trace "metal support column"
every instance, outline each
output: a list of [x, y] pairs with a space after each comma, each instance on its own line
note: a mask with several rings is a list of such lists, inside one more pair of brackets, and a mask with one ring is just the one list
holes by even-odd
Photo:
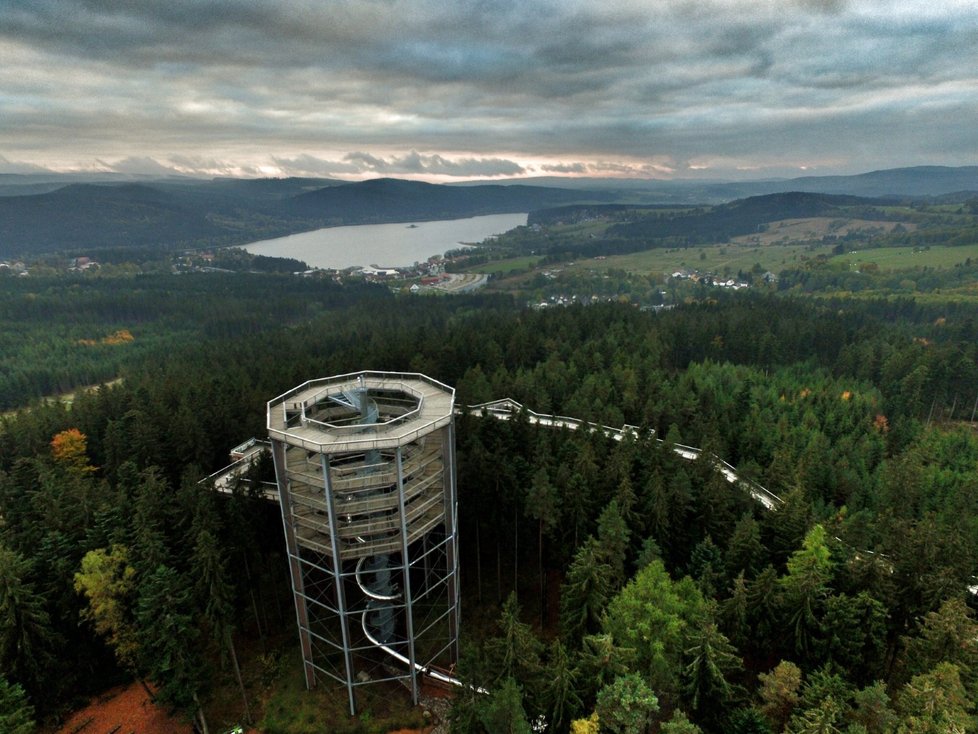
[[286, 445], [280, 441], [272, 440], [272, 452], [277, 484], [280, 489], [279, 494], [294, 599], [307, 689], [316, 687], [316, 673], [312, 663], [312, 647], [309, 632], [309, 622], [302, 570], [293, 521], [293, 513], [290, 493], [281, 489], [288, 486], [287, 470]]
[[331, 483], [329, 462], [326, 455], [320, 455], [324, 484], [325, 497], [327, 505], [330, 538], [332, 553], [337, 607], [341, 629], [346, 673], [346, 679], [351, 717], [356, 715], [356, 704], [353, 683], [354, 674], [351, 655], [351, 645], [342, 568], [343, 564], [338, 543], [338, 523], [335, 511], [335, 506]]
[[410, 563], [408, 551], [408, 531], [404, 497], [404, 480], [402, 460], [402, 447], [398, 447], [395, 452], [398, 494], [398, 502], [401, 530], [401, 557], [403, 569], [403, 575], [405, 610], [409, 665], [413, 703], [417, 705], [419, 701], [419, 690], [418, 686], [413, 619], [413, 601], [410, 574]]
[[459, 661], [460, 595], [457, 538], [457, 492], [456, 481], [454, 419], [445, 428], [443, 450], [445, 499], [446, 555], [448, 594], [452, 608], [449, 614], [449, 641], [452, 647], [452, 656], [455, 663]]

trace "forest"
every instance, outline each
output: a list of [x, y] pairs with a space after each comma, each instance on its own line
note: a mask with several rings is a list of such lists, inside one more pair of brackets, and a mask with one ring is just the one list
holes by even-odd
[[[418, 723], [415, 712], [388, 713], [382, 701], [357, 718], [311, 694], [286, 690], [300, 668], [279, 513], [242, 484], [230, 497], [217, 495], [198, 481], [226, 463], [228, 448], [264, 431], [265, 401], [307, 379], [365, 369], [419, 371], [455, 387], [462, 405], [508, 396], [534, 410], [641, 428], [633, 441], [464, 415], [457, 420], [464, 650], [458, 673], [490, 694], [460, 688], [451, 707], [452, 732], [547, 732], [871, 734], [975, 732], [978, 694], [978, 626], [971, 586], [978, 571], [978, 436], [978, 321], [970, 304], [902, 299], [809, 298], [777, 292], [714, 294], [655, 314], [616, 302], [534, 311], [501, 294], [411, 299], [377, 287], [243, 273], [1, 282], [5, 321], [24, 330], [2, 350], [16, 391], [45, 395], [60, 378], [29, 369], [37, 362], [85, 372], [85, 382], [115, 381], [65, 402], [41, 401], [0, 419], [0, 729], [18, 733], [55, 725], [78, 702], [123, 679], [153, 684], [158, 702], [213, 730], [250, 718], [264, 732], [322, 731], [324, 716], [334, 732], [378, 732]], [[719, 476], [709, 456], [722, 458], [785, 501], [771, 512]], [[76, 351], [32, 342], [44, 329], [65, 329]], [[669, 449], [676, 442], [704, 448], [703, 458], [688, 463]], [[249, 479], [269, 476], [263, 463]], [[90, 367], [76, 354], [91, 349]]]

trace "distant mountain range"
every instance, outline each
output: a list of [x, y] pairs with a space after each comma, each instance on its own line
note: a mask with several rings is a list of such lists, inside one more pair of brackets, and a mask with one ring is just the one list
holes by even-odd
[[[744, 198], [791, 192], [807, 192], [868, 197], [965, 197], [964, 192], [978, 192], [978, 167], [939, 167], [933, 166], [878, 171], [852, 176], [832, 176], [744, 182], [723, 182], [553, 178], [459, 185], [442, 185], [384, 178], [354, 183], [319, 178], [251, 179], [135, 178], [109, 174], [64, 176], [58, 174], [0, 175], [0, 258], [25, 257], [51, 252], [83, 254], [103, 248], [141, 247], [171, 249], [239, 244], [325, 226], [455, 218], [543, 209], [583, 203], [714, 204]], [[787, 200], [772, 199], [762, 205], [783, 206]]]
[[[610, 192], [586, 192], [547, 187], [486, 185], [462, 188], [391, 179], [343, 183], [304, 179], [218, 180], [209, 181], [167, 180], [148, 183], [74, 183], [51, 191], [0, 197], [0, 258], [25, 257], [51, 252], [89, 253], [102, 249], [133, 247], [173, 249], [239, 244], [327, 226], [460, 218], [489, 214], [519, 212], [583, 201], [612, 201], [616, 196]], [[42, 184], [35, 181], [22, 185], [34, 187]]]
[[[772, 179], [730, 182], [687, 179], [672, 180], [644, 179], [542, 177], [510, 180], [511, 183], [629, 192], [633, 198], [638, 195], [648, 196], [650, 203], [692, 203], [715, 204], [752, 196], [796, 191], [870, 197], [931, 197], [968, 192], [978, 192], [978, 166], [949, 167], [937, 166], [920, 166], [876, 171], [854, 175], [836, 176], [809, 176], [786, 179]], [[472, 182], [459, 185], [473, 185], [479, 182]]]

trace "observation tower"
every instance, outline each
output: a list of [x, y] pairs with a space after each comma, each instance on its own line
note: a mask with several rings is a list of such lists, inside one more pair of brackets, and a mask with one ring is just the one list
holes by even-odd
[[417, 704], [422, 676], [453, 682], [448, 674], [458, 657], [459, 604], [454, 436], [454, 390], [424, 375], [413, 373], [362, 372], [309, 381], [268, 402], [267, 417], [284, 526], [307, 687], [314, 687], [322, 675], [346, 685], [351, 714], [356, 714], [356, 687], [386, 680], [404, 680]]

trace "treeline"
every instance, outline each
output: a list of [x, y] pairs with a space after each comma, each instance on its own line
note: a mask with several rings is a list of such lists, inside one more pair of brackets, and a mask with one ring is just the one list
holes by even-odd
[[[328, 280], [290, 278], [251, 274], [191, 274], [178, 276], [158, 275], [106, 278], [84, 276], [48, 278], [4, 278], [0, 286], [0, 411], [27, 405], [32, 401], [123, 376], [129, 366], [145, 359], [162, 359], [172, 347], [197, 339], [217, 342], [305, 321], [325, 311], [364, 300], [390, 298], [386, 289], [363, 284], [341, 287]], [[124, 329], [132, 338], [121, 343], [111, 337]], [[296, 261], [281, 263], [274, 257], [271, 268], [293, 267]]]
[[214, 267], [240, 272], [251, 272], [289, 274], [303, 272], [311, 269], [309, 265], [303, 261], [293, 258], [258, 255], [252, 254], [238, 248], [220, 248], [215, 253], [212, 263]]
[[[53, 715], [75, 696], [130, 674], [153, 679], [169, 702], [199, 718], [213, 681], [234, 675], [230, 642], [292, 625], [277, 510], [242, 494], [219, 502], [195, 482], [223, 462], [228, 447], [264, 432], [264, 402], [307, 378], [367, 369], [417, 370], [457, 387], [461, 404], [511, 396], [535, 410], [640, 427], [637, 439], [616, 443], [585, 431], [557, 431], [472, 417], [458, 419], [464, 630], [473, 649], [459, 671], [493, 693], [457, 696], [453, 727], [458, 732], [524, 731], [541, 715], [557, 731], [586, 731], [593, 712], [603, 732], [866, 732], [971, 731], [978, 669], [978, 635], [965, 588], [978, 568], [978, 493], [973, 481], [978, 444], [968, 423], [977, 395], [976, 322], [966, 309], [924, 307], [910, 302], [809, 302], [744, 293], [653, 315], [619, 304], [524, 312], [504, 298], [396, 299], [384, 293], [298, 284], [323, 313], [282, 306], [278, 316], [306, 314], [289, 329], [245, 327], [212, 340], [175, 343], [159, 358], [131, 365], [123, 383], [79, 396], [71, 408], [46, 404], [0, 422], [0, 610], [0, 685], [22, 689], [40, 717]], [[784, 507], [769, 513], [726, 482], [709, 461], [713, 453], [785, 499]], [[704, 458], [688, 463], [669, 449], [676, 442], [704, 447]], [[147, 286], [135, 300], [158, 305], [161, 295]], [[106, 598], [118, 616], [99, 617]], [[167, 613], [175, 626], [152, 625]]]
[[[771, 223], [787, 219], [830, 217], [841, 223], [852, 219], [897, 223], [892, 227], [861, 227], [844, 235], [827, 234], [817, 240], [823, 244], [839, 243], [836, 251], [841, 253], [857, 244], [860, 250], [878, 247], [915, 247], [971, 245], [978, 241], [973, 206], [970, 201], [954, 209], [927, 201], [876, 199], [810, 193], [792, 192], [751, 197], [709, 207], [682, 207], [631, 205], [577, 205], [537, 211], [530, 216], [528, 223], [539, 226], [510, 232], [491, 246], [495, 253], [544, 255], [544, 262], [555, 263], [574, 258], [619, 255], [657, 248], [691, 247], [728, 242], [732, 238], [765, 232]], [[874, 284], [853, 272], [846, 281], [849, 290], [869, 289]], [[797, 269], [790, 269], [787, 276], [796, 282]], [[837, 279], [843, 280], [845, 273], [836, 273]], [[907, 278], [896, 273], [897, 280]]]
[[870, 294], [874, 297], [896, 294], [943, 293], [945, 301], [953, 299], [956, 290], [967, 296], [978, 280], [978, 264], [967, 258], [965, 262], [949, 268], [918, 267], [882, 270], [872, 262], [863, 264], [859, 270], [852, 270], [848, 264], [843, 262], [830, 263], [823, 260], [808, 261], [805, 267], [783, 269], [779, 274], [778, 289], [782, 291], [794, 291], [802, 293], [855, 293]]
[[[465, 452], [488, 456], [486, 463], [470, 465], [460, 486], [471, 503], [488, 496], [466, 528], [468, 538], [492, 538], [480, 552], [493, 556], [491, 592], [505, 599], [491, 634], [472, 647], [462, 664], [471, 682], [490, 683], [493, 696], [458, 695], [453, 712], [455, 732], [504, 732], [499, 723], [546, 721], [554, 731], [587, 731], [593, 711], [602, 732], [852, 732], [971, 731], [978, 629], [964, 591], [977, 556], [959, 546], [962, 533], [974, 533], [974, 508], [965, 461], [952, 470], [958, 501], [964, 501], [973, 520], [962, 527], [912, 501], [893, 515], [888, 501], [857, 519], [827, 508], [815, 509], [797, 484], [785, 494], [785, 506], [769, 513], [727, 484], [708, 461], [685, 462], [664, 445], [642, 440], [617, 444], [581, 433], [561, 436], [483, 421]], [[879, 464], [888, 492], [912, 485], [919, 498], [934, 488], [916, 475], [908, 482], [900, 472], [920, 456], [908, 455], [895, 466]], [[875, 555], [859, 550], [858, 526], [879, 522]], [[533, 632], [540, 615], [559, 619], [557, 636]], [[539, 606], [552, 598], [545, 586], [561, 579], [558, 609]], [[504, 453], [518, 458], [500, 468], [491, 458]], [[950, 441], [964, 440], [974, 456], [974, 437], [963, 433]]]
[[535, 225], [546, 226], [586, 222], [593, 219], [618, 219], [627, 220], [633, 217], [636, 212], [646, 212], [650, 211], [668, 212], [673, 214], [677, 212], [687, 212], [695, 208], [691, 206], [687, 207], [665, 204], [653, 205], [645, 204], [582, 204], [540, 209], [532, 212], [528, 215], [527, 226]]
[[852, 217], [882, 220], [891, 218], [884, 208], [885, 200], [862, 199], [858, 197], [793, 192], [752, 197], [702, 210], [687, 212], [646, 215], [631, 222], [616, 224], [609, 228], [608, 235], [644, 239], [652, 246], [670, 246], [725, 242], [733, 237], [755, 233], [764, 229], [767, 223], [787, 219], [814, 217]]

